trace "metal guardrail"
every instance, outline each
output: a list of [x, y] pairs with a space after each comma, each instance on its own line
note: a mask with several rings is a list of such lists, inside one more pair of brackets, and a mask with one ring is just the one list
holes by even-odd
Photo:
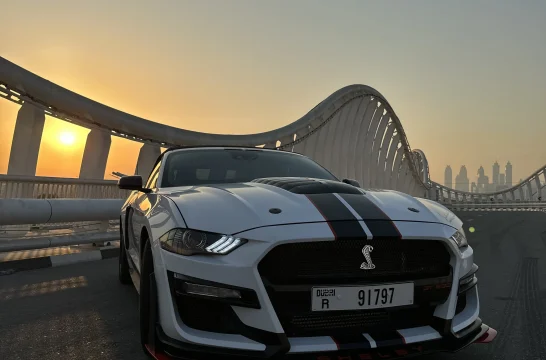
[[43, 177], [39, 176], [26, 176], [0, 175], [0, 199], [19, 198], [30, 198], [41, 199], [64, 198], [101, 199], [125, 199], [129, 195], [130, 191], [118, 189], [116, 180], [92, 180], [72, 178]]
[[74, 222], [89, 221], [104, 221], [113, 220], [119, 218], [120, 210], [125, 200], [117, 199], [4, 199], [0, 201], [0, 225], [40, 224], [49, 223]]
[[119, 218], [120, 210], [124, 202], [124, 199], [0, 199], [0, 252], [25, 250], [59, 246], [106, 242], [119, 240], [119, 228], [116, 228], [115, 224]]
[[443, 203], [443, 205], [452, 210], [463, 211], [546, 211], [546, 202], [520, 202], [516, 203], [488, 203], [490, 204], [482, 203], [454, 203], [456, 204]]

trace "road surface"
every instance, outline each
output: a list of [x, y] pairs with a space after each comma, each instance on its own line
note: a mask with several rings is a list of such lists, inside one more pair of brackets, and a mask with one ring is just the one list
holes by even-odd
[[[132, 287], [119, 285], [117, 278], [117, 259], [112, 259], [0, 276], [0, 359], [50, 360], [67, 359], [147, 359], [142, 353], [138, 341], [138, 305], [136, 292]], [[423, 360], [481, 360], [486, 359], [525, 360], [546, 359], [546, 335], [544, 322], [546, 306], [545, 280], [546, 270], [546, 214], [539, 212], [466, 212], [460, 214], [467, 228], [471, 226], [477, 230], [473, 233], [467, 232], [471, 245], [475, 248], [476, 261], [479, 266], [479, 287], [482, 307], [481, 318], [499, 331], [499, 336], [492, 345], [476, 344], [456, 354], [445, 354], [426, 356]]]

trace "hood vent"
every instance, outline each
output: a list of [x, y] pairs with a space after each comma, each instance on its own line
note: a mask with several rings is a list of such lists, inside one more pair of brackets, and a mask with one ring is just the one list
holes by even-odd
[[360, 189], [348, 184], [336, 181], [318, 179], [308, 178], [278, 178], [273, 177], [269, 178], [262, 178], [253, 180], [252, 182], [270, 185], [298, 194], [325, 194], [329, 193], [348, 194], [363, 194]]

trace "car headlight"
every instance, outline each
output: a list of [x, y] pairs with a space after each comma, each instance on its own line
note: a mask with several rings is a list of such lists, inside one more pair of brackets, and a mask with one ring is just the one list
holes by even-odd
[[463, 248], [467, 246], [468, 246], [468, 244], [464, 230], [461, 228], [450, 237], [457, 245], [459, 248]]
[[215, 255], [225, 255], [247, 242], [247, 240], [232, 236], [186, 229], [178, 228], [170, 230], [159, 238], [162, 249], [182, 255], [206, 254]]

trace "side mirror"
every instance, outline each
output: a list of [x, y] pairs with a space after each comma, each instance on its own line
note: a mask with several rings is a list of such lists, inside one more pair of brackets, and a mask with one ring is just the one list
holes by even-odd
[[146, 193], [148, 193], [152, 190], [145, 188], [143, 188], [143, 181], [141, 176], [139, 175], [136, 175], [132, 176], [125, 176], [121, 177], [118, 181], [118, 188], [128, 190], [135, 190], [140, 191]]
[[360, 183], [359, 185], [358, 181], [351, 179], [343, 179], [342, 182], [353, 186], [361, 188], [360, 187]]

